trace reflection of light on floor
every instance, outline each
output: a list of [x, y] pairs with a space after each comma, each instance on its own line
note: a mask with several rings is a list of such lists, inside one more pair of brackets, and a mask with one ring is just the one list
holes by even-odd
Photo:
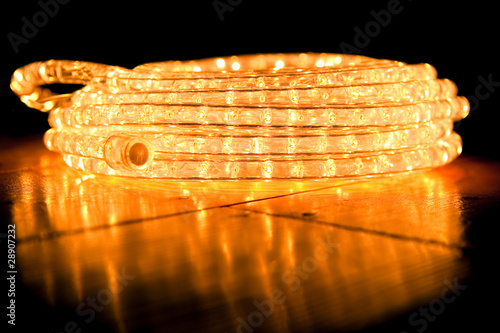
[[[433, 286], [442, 284], [442, 279], [451, 274], [459, 252], [443, 246], [429, 246], [365, 232], [357, 232], [260, 213], [228, 208], [217, 210], [205, 210], [187, 214], [190, 224], [177, 215], [161, 219], [156, 223], [145, 222], [85, 233], [62, 238], [56, 243], [44, 241], [53, 251], [42, 255], [28, 250], [38, 247], [36, 242], [28, 242], [24, 248], [36, 267], [44, 267], [44, 282], [47, 286], [51, 281], [46, 272], [56, 267], [72, 267], [71, 276], [78, 296], [96, 288], [109, 287], [111, 291], [119, 289], [116, 273], [121, 269], [120, 263], [127, 262], [127, 266], [136, 267], [131, 273], [146, 281], [140, 286], [147, 291], [137, 296], [143, 302], [182, 302], [188, 296], [200, 302], [211, 302], [215, 294], [227, 303], [227, 311], [235, 318], [246, 315], [254, 299], [261, 301], [269, 299], [273, 290], [278, 288], [286, 292], [287, 300], [283, 307], [276, 307], [276, 317], [269, 318], [269, 324], [274, 328], [284, 324], [273, 318], [300, 317], [302, 325], [312, 322], [352, 321], [357, 317], [359, 321], [369, 313], [375, 317], [383, 315], [385, 311], [407, 305], [418, 295], [431, 295]], [[289, 284], [283, 282], [282, 276], [286, 271], [294, 272], [294, 266], [301, 266], [305, 258], [313, 256], [315, 247], [319, 244], [318, 238], [326, 239], [327, 234], [340, 246], [326, 261], [318, 263], [318, 269], [302, 281], [299, 289], [291, 292]], [[109, 305], [110, 316], [120, 325], [127, 322], [127, 299], [113, 292], [113, 301]], [[94, 281], [82, 279], [82, 265], [95, 271], [105, 273], [104, 282], [101, 273], [97, 287]], [[415, 275], [424, 281], [418, 284], [418, 292], [405, 290]], [[251, 299], [244, 304], [237, 292], [242, 290]], [[324, 310], [317, 310], [317, 299], [324, 301]], [[51, 291], [59, 300], [62, 292], [57, 289]], [[387, 297], [380, 297], [380, 290], [390, 292]], [[56, 269], [57, 279], [62, 279], [62, 270]], [[27, 279], [27, 284], [34, 284], [34, 276]], [[126, 288], [134, 288], [135, 280]], [[137, 316], [146, 314], [137, 309]], [[136, 245], [141, 245], [141, 251], [137, 251]], [[277, 209], [272, 205], [266, 205], [270, 209]]]
[[[49, 270], [45, 270], [41, 273], [43, 273], [43, 279], [42, 277], [44, 284], [46, 297], [50, 305], [53, 306], [55, 305], [55, 295], [54, 280], [53, 271]], [[42, 246], [42, 253], [45, 253], [45, 255], [49, 255], [48, 251], [43, 251], [46, 249], [50, 247], [50, 246], [46, 245], [48, 246]]]
[[[31, 172], [25, 172], [20, 175], [19, 179], [20, 185], [22, 189], [22, 200], [13, 205], [12, 210], [13, 221], [19, 221], [23, 223], [29, 225], [26, 227], [36, 228], [36, 220], [38, 213], [36, 210], [38, 207], [34, 203], [38, 198], [35, 192], [40, 190], [36, 183], [39, 179], [38, 176]], [[19, 230], [16, 231], [18, 238], [19, 236]]]
[[83, 292], [82, 289], [82, 282], [81, 277], [82, 273], [81, 268], [81, 262], [77, 261], [75, 261], [71, 271], [72, 275], [72, 280], [74, 283], [76, 298], [79, 299], [83, 300], [84, 298]]
[[228, 248], [228, 243], [226, 237], [227, 237], [225, 232], [223, 230], [221, 233], [222, 244], [223, 246], [223, 251], [225, 255], [227, 261], [229, 265], [231, 261], [231, 254]]
[[271, 221], [271, 216], [267, 215], [263, 215], [264, 223], [265, 223], [266, 235], [269, 246], [273, 245], [272, 244], [273, 230], [272, 231], [273, 226], [272, 219]]
[[286, 236], [287, 246], [288, 251], [287, 256], [289, 260], [290, 266], [294, 266], [295, 264], [294, 249], [294, 244], [292, 232], [289, 228], [286, 232]]
[[203, 235], [205, 231], [207, 224], [207, 218], [206, 220], [207, 214], [205, 210], [199, 210], [197, 214], [197, 226], [201, 236], [202, 235]]
[[123, 302], [121, 299], [121, 293], [127, 286], [123, 285], [117, 280], [116, 275], [122, 273], [115, 265], [115, 264], [110, 258], [106, 258], [106, 270], [107, 280], [110, 283], [106, 286], [103, 286], [105, 290], [110, 290], [112, 297], [111, 301], [108, 305], [104, 305], [105, 307], [109, 306], [113, 308], [114, 317], [118, 324], [119, 332], [126, 332], [124, 324], [123, 316], [121, 306]]

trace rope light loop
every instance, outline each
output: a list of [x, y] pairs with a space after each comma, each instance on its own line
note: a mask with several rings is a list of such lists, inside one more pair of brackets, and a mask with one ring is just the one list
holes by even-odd
[[[375, 59], [356, 55], [304, 53], [246, 55], [186, 61], [172, 61], [144, 64], [133, 69], [86, 62], [59, 60], [32, 63], [15, 71], [12, 77], [11, 88], [27, 106], [49, 113], [51, 129], [46, 132], [44, 141], [48, 149], [62, 153], [65, 162], [73, 168], [93, 173], [135, 177], [183, 179], [307, 179], [369, 177], [436, 167], [450, 162], [461, 153], [461, 138], [453, 130], [453, 123], [467, 116], [470, 108], [467, 99], [458, 95], [454, 82], [438, 78], [435, 68], [428, 64], [410, 65], [396, 61]], [[57, 95], [45, 86], [53, 83], [83, 84], [82, 88], [71, 94]]]

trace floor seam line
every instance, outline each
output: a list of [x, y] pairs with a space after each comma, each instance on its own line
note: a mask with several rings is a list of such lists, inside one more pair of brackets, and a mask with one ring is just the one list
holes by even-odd
[[426, 239], [385, 232], [371, 229], [367, 229], [360, 227], [351, 226], [335, 223], [311, 219], [306, 219], [295, 216], [291, 216], [282, 214], [276, 214], [259, 211], [247, 208], [243, 208], [229, 207], [230, 208], [245, 211], [249, 211], [253, 213], [259, 213], [274, 217], [286, 218], [307, 223], [317, 224], [321, 225], [328, 226], [354, 232], [358, 232], [401, 240], [406, 241], [415, 241], [424, 244], [430, 244], [444, 246], [444, 247], [462, 250], [472, 248], [465, 246], [461, 246], [457, 244], [450, 244], [436, 240]]

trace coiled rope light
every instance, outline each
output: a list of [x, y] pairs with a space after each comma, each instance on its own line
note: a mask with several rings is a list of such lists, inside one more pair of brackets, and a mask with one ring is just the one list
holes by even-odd
[[[100, 174], [154, 178], [197, 179], [307, 179], [366, 177], [441, 166], [455, 159], [461, 152], [461, 139], [453, 130], [453, 122], [463, 118], [470, 112], [467, 98], [457, 96], [456, 86], [448, 79], [437, 79], [436, 70], [428, 64], [409, 65], [404, 63], [353, 55], [304, 53], [285, 54], [248, 55], [188, 61], [170, 61], [141, 65], [132, 70], [119, 67], [85, 62], [52, 60], [30, 64], [15, 71], [10, 87], [28, 106], [44, 111], [50, 111], [49, 122], [52, 128], [45, 133], [44, 140], [48, 149], [62, 153], [66, 164], [77, 169]], [[84, 84], [83, 88], [71, 94], [57, 95], [41, 85], [52, 83]]]

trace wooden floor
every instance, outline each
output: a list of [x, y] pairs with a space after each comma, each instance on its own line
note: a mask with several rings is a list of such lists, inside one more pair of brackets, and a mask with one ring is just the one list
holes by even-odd
[[[475, 307], [466, 302], [478, 301], [480, 284], [474, 278], [485, 274], [477, 262], [485, 235], [480, 223], [493, 223], [485, 212], [497, 212], [500, 198], [500, 163], [464, 155], [448, 166], [431, 171], [367, 181], [277, 182], [178, 182], [159, 180], [142, 180], [86, 175], [67, 168], [60, 156], [44, 149], [40, 135], [18, 139], [2, 139], [0, 146], [2, 152], [0, 176], [3, 228], [9, 223], [16, 225], [17, 325], [35, 322], [40, 331], [63, 332], [192, 332], [301, 332], [371, 330], [416, 332], [423, 328], [428, 331], [467, 320], [459, 315]], [[421, 307], [431, 309], [437, 319], [431, 320], [416, 312]], [[449, 286], [454, 284], [460, 287], [454, 294]]]

